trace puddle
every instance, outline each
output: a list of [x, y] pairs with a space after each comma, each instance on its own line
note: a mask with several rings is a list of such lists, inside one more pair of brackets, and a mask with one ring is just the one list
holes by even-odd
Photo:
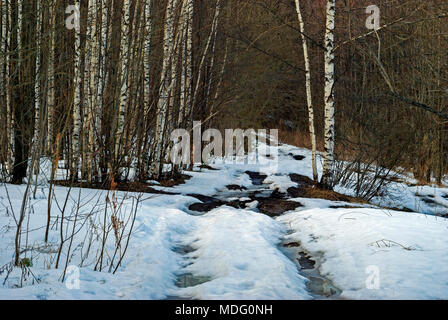
[[295, 155], [291, 153], [289, 155], [295, 159], [295, 160], [300, 161], [305, 159], [306, 157], [302, 155]]
[[[193, 204], [188, 208], [193, 211], [205, 213], [221, 206], [226, 205], [238, 208], [249, 208], [272, 217], [278, 216], [287, 211], [293, 210], [304, 205], [300, 203], [288, 200], [285, 195], [269, 189], [269, 185], [262, 182], [266, 179], [266, 176], [257, 172], [246, 171], [252, 181], [252, 185], [247, 188], [236, 185], [229, 185], [223, 190], [211, 197], [195, 194], [189, 194], [202, 202]], [[320, 261], [320, 257], [312, 256], [302, 248], [300, 243], [290, 241], [282, 244], [279, 248], [297, 267], [299, 274], [308, 279], [307, 288], [314, 299], [338, 299], [342, 291], [334, 286], [330, 280], [319, 274]], [[207, 276], [200, 276], [189, 273], [185, 273], [178, 276], [176, 282], [176, 286], [180, 288], [186, 288], [196, 286], [212, 280], [212, 278]], [[310, 185], [314, 182], [307, 177], [292, 174], [290, 179], [302, 185]], [[187, 254], [194, 251], [192, 247], [186, 246], [175, 249], [182, 254]], [[187, 297], [173, 297], [166, 298], [173, 300], [179, 300], [190, 299]], [[249, 204], [254, 203], [256, 200], [257, 208], [253, 207]]]
[[258, 172], [248, 171], [244, 172], [249, 176], [252, 181], [253, 185], [258, 185], [258, 186], [263, 184], [263, 182], [267, 177], [267, 175], [261, 174]]
[[288, 258], [294, 262], [297, 267], [299, 274], [305, 277], [309, 280], [307, 283], [307, 288], [312, 296], [316, 299], [338, 299], [341, 293], [341, 290], [334, 286], [330, 280], [319, 274], [320, 258], [311, 255], [300, 247], [300, 243], [296, 242], [286, 242], [279, 248]]
[[192, 287], [208, 282], [212, 280], [212, 278], [207, 276], [200, 276], [189, 273], [186, 273], [179, 276], [178, 277], [175, 284], [179, 288], [185, 288]]

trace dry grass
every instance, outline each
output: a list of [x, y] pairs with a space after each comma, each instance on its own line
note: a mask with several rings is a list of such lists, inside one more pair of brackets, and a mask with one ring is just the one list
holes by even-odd
[[309, 198], [322, 199], [334, 201], [341, 201], [351, 203], [367, 204], [370, 203], [361, 198], [353, 197], [342, 194], [335, 191], [323, 188], [320, 184], [315, 182], [309, 178], [305, 176], [296, 174], [290, 174], [291, 181], [298, 183], [298, 187], [293, 187], [288, 189], [288, 192], [291, 196], [296, 197]]
[[[308, 131], [293, 131], [286, 129], [282, 128], [278, 130], [279, 138], [279, 142], [284, 143], [298, 147], [303, 148], [311, 149], [311, 144], [310, 137]], [[317, 150], [324, 150], [324, 144], [323, 140], [317, 137]]]
[[318, 188], [305, 188], [305, 197], [310, 198], [324, 199], [334, 201], [341, 201], [350, 203], [354, 203], [369, 204], [369, 202], [361, 198], [358, 198], [345, 195], [339, 193], [331, 190], [327, 190], [323, 189], [316, 187]]

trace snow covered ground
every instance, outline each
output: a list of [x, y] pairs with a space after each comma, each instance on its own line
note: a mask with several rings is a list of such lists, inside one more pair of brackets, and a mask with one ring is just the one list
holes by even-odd
[[[269, 299], [305, 299], [322, 298], [309, 290], [311, 279], [295, 260], [285, 254], [283, 247], [285, 243], [297, 243], [297, 249], [308, 253], [316, 263], [319, 274], [340, 290], [334, 299], [448, 299], [448, 219], [434, 215], [446, 213], [448, 205], [448, 189], [428, 186], [417, 187], [405, 181], [393, 183], [387, 196], [375, 198], [372, 203], [389, 207], [406, 208], [422, 213], [412, 213], [387, 210], [371, 205], [360, 205], [317, 199], [296, 198], [303, 206], [275, 218], [259, 213], [253, 205], [245, 209], [222, 206], [204, 214], [192, 213], [187, 207], [200, 201], [190, 194], [212, 196], [226, 191], [226, 186], [232, 184], [248, 188], [254, 187], [246, 170], [266, 172], [265, 189], [277, 189], [282, 192], [295, 184], [289, 177], [290, 172], [312, 177], [310, 151], [282, 144], [278, 149], [279, 162], [277, 167], [261, 168], [256, 165], [216, 163], [212, 165], [217, 170], [201, 169], [186, 173], [193, 177], [184, 184], [172, 188], [154, 187], [177, 194], [166, 195], [146, 194], [134, 212], [137, 194], [116, 192], [115, 202], [121, 204], [118, 216], [125, 224], [136, 213], [136, 219], [126, 254], [115, 275], [105, 266], [101, 272], [94, 270], [101, 252], [105, 210], [112, 197], [107, 191], [71, 189], [68, 199], [63, 234], [70, 234], [76, 214], [79, 218], [75, 236], [64, 243], [59, 269], [54, 269], [61, 231], [60, 216], [69, 189], [56, 186], [52, 210], [52, 226], [48, 243], [44, 243], [43, 238], [47, 215], [48, 188], [44, 185], [37, 190], [37, 198], [31, 200], [24, 228], [31, 230], [22, 236], [23, 257], [30, 258], [32, 275], [26, 275], [24, 282], [19, 268], [9, 273], [6, 267], [14, 258], [15, 217], [19, 212], [25, 186], [0, 186], [0, 299]], [[110, 232], [105, 244], [104, 265], [108, 265], [113, 258], [117, 242], [112, 229], [105, 228]], [[71, 285], [77, 276], [76, 270], [68, 275], [65, 284], [60, 281], [65, 263], [79, 267], [79, 287]], [[126, 237], [131, 231], [131, 223], [122, 226]], [[296, 160], [292, 155], [303, 155], [304, 160]], [[68, 257], [69, 240], [73, 240]], [[118, 251], [123, 253], [124, 243]], [[349, 194], [350, 190], [341, 190]]]

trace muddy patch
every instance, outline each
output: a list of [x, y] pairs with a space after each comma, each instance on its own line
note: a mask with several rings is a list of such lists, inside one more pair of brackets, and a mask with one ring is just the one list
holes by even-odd
[[179, 276], [178, 277], [175, 284], [179, 288], [185, 288], [192, 287], [208, 282], [212, 280], [212, 278], [207, 276], [200, 276], [189, 273], [186, 273]]
[[267, 215], [271, 217], [276, 217], [288, 211], [295, 210], [296, 208], [303, 207], [302, 203], [291, 201], [275, 198], [258, 198], [256, 199], [259, 203], [257, 207], [260, 212]]
[[305, 277], [309, 280], [306, 285], [308, 290], [313, 297], [317, 299], [338, 299], [342, 291], [334, 285], [331, 281], [320, 274], [319, 270], [321, 257], [317, 256], [313, 256], [302, 248], [300, 246], [300, 242], [287, 242], [282, 245], [281, 250], [290, 260], [292, 260], [297, 267], [299, 274]]
[[300, 251], [299, 254], [300, 257], [298, 258], [297, 259], [302, 269], [303, 270], [307, 270], [314, 269], [316, 263], [311, 257], [309, 254], [303, 251]]
[[222, 206], [229, 206], [238, 209], [242, 209], [246, 208], [246, 203], [253, 201], [250, 199], [243, 201], [238, 200], [228, 201], [223, 200], [213, 197], [206, 196], [198, 194], [189, 194], [188, 196], [194, 197], [202, 202], [198, 203], [194, 203], [189, 206], [189, 210], [201, 213], [205, 213], [213, 210]]
[[258, 185], [258, 186], [263, 184], [263, 182], [267, 177], [267, 175], [261, 174], [258, 172], [248, 171], [244, 172], [249, 176], [252, 181], [253, 186], [254, 185]]
[[226, 188], [227, 190], [234, 191], [243, 191], [247, 190], [247, 188], [243, 186], [241, 186], [234, 184], [230, 184], [232, 185], [227, 185]]

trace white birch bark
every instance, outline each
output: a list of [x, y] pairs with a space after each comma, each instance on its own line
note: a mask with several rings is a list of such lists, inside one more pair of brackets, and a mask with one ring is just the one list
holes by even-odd
[[130, 58], [129, 46], [130, 38], [129, 34], [130, 14], [130, 0], [124, 0], [123, 5], [123, 11], [121, 25], [120, 60], [121, 64], [120, 81], [121, 86], [120, 89], [119, 108], [118, 113], [118, 119], [115, 143], [115, 155], [116, 159], [119, 159], [119, 154], [120, 150], [121, 140], [124, 134], [124, 125], [125, 115], [128, 97], [128, 74], [127, 69], [129, 66], [129, 56]]
[[[6, 119], [6, 124], [7, 142], [8, 144], [7, 149], [8, 171], [11, 174], [13, 170], [13, 165], [14, 161], [13, 156], [14, 134], [13, 125], [13, 114], [11, 106], [11, 91], [8, 89], [10, 85], [10, 55], [9, 53], [10, 49], [11, 33], [12, 31], [9, 25], [5, 26], [6, 36], [5, 42], [6, 44], [6, 50], [8, 53], [5, 57], [6, 69], [5, 76], [5, 80], [6, 89], [5, 87], [6, 99], [6, 108], [7, 112]], [[12, 19], [12, 13], [10, 1], [6, 0], [7, 16], [8, 20], [8, 24], [11, 25]]]
[[166, 126], [167, 106], [169, 101], [171, 78], [170, 80], [171, 73], [170, 66], [174, 36], [174, 10], [177, 6], [178, 0], [169, 0], [166, 9], [164, 31], [164, 51], [161, 75], [159, 98], [157, 109], [156, 132], [155, 146], [153, 164], [153, 176], [155, 179], [159, 179], [162, 169], [161, 163], [162, 157], [162, 151], [164, 140], [164, 131]]
[[183, 124], [184, 117], [186, 106], [186, 81], [187, 81], [186, 77], [187, 67], [186, 63], [187, 57], [187, 46], [188, 18], [188, 0], [184, 0], [184, 4], [186, 4], [187, 8], [184, 12], [181, 27], [181, 34], [182, 32], [181, 41], [181, 59], [183, 62], [181, 65], [180, 93], [180, 101], [178, 121], [177, 122], [179, 127]]
[[[108, 46], [109, 16], [110, 10], [107, 4], [107, 0], [101, 0], [101, 43], [99, 55], [99, 65], [98, 88], [99, 88], [97, 105], [99, 106], [99, 110], [103, 110], [103, 104], [104, 92], [106, 85], [107, 74], [106, 65], [106, 57]], [[100, 126], [99, 119], [97, 119], [97, 125]]]
[[211, 87], [213, 80], [213, 70], [215, 58], [216, 43], [217, 37], [218, 25], [218, 21], [214, 31], [213, 37], [211, 54], [210, 67], [210, 76], [208, 80], [207, 86], [207, 90], [205, 104], [206, 108], [208, 106], [209, 102]]
[[[74, 69], [74, 90], [73, 113], [72, 112], [73, 120], [72, 150], [73, 154], [72, 163], [72, 174], [75, 181], [78, 179], [79, 163], [81, 156], [81, 145], [80, 141], [81, 129], [82, 122], [81, 121], [81, 110], [82, 106], [81, 93], [82, 80], [81, 71], [81, 34], [79, 28], [75, 28], [75, 46]], [[80, 4], [80, 0], [76, 0], [75, 4], [79, 9]]]
[[36, 46], [37, 46], [36, 51], [36, 60], [35, 83], [35, 99], [34, 136], [33, 140], [34, 146], [38, 144], [40, 129], [40, 109], [41, 87], [41, 82], [40, 84], [41, 76], [40, 70], [41, 66], [41, 18], [42, 10], [41, 6], [40, 1], [37, 1], [36, 6], [37, 23], [36, 24], [36, 37], [37, 41]]
[[202, 70], [204, 66], [204, 65], [213, 37], [215, 34], [218, 26], [220, 13], [221, 9], [221, 0], [217, 0], [215, 8], [215, 14], [213, 19], [212, 26], [201, 60], [198, 71], [199, 72], [193, 96], [192, 106], [194, 106], [196, 102], [196, 100], [200, 85], [202, 77]]
[[[5, 162], [0, 164], [4, 165], [9, 162], [9, 127], [9, 114], [10, 114], [8, 105], [7, 92], [8, 85], [7, 84], [7, 68], [9, 59], [8, 58], [7, 46], [8, 36], [8, 0], [2, 0], [1, 5], [1, 15], [2, 19], [1, 34], [1, 49], [0, 56], [1, 54], [0, 77], [0, 89], [1, 105], [5, 104], [6, 108], [4, 116], [0, 125], [4, 125], [4, 131], [6, 140], [1, 143], [6, 142], [5, 149]], [[5, 172], [6, 166], [1, 168]]]
[[[173, 125], [173, 114], [171, 111], [173, 107], [174, 100], [178, 82], [178, 78], [177, 75], [179, 58], [181, 54], [181, 46], [183, 43], [183, 37], [184, 33], [183, 30], [185, 27], [185, 8], [187, 3], [183, 0], [180, 14], [180, 18], [179, 25], [180, 29], [176, 34], [176, 36], [173, 48], [173, 53], [171, 56], [171, 72], [169, 88], [170, 90], [168, 104], [168, 122], [169, 126]], [[168, 129], [171, 130], [171, 127]]]
[[335, 113], [334, 106], [335, 103], [334, 98], [334, 81], [335, 77], [334, 50], [334, 39], [335, 17], [335, 0], [327, 0], [326, 19], [325, 46], [326, 49], [325, 54], [325, 91], [324, 95], [325, 103], [325, 134], [324, 138], [325, 140], [322, 184], [327, 188], [332, 188], [333, 180], [334, 149], [335, 135], [334, 127], [335, 123], [334, 114]]
[[149, 138], [147, 135], [148, 119], [145, 117], [149, 117], [151, 106], [150, 96], [151, 92], [151, 45], [152, 29], [151, 6], [151, 0], [146, 0], [144, 6], [144, 23], [145, 29], [143, 61], [144, 65], [144, 108], [144, 120], [143, 141], [141, 151], [143, 155], [142, 159], [144, 162], [143, 166], [145, 169], [148, 168], [150, 155], [150, 148], [148, 148], [147, 142]]
[[315, 130], [314, 123], [314, 109], [312, 100], [311, 79], [311, 73], [309, 56], [307, 40], [305, 34], [305, 27], [304, 22], [301, 11], [300, 4], [300, 0], [295, 0], [296, 8], [297, 13], [299, 22], [301, 35], [302, 39], [303, 51], [305, 64], [306, 78], [306, 88], [307, 102], [309, 118], [309, 129], [310, 137], [312, 148], [312, 161], [313, 177], [314, 181], [318, 180], [317, 166], [316, 161], [316, 155], [317, 151]]
[[[7, 72], [5, 72], [8, 64], [7, 59], [7, 42], [8, 34], [7, 30], [8, 22], [8, 0], [2, 0], [1, 5], [1, 15], [2, 19], [1, 34], [1, 48], [0, 57], [1, 61], [0, 66], [0, 90], [1, 104], [6, 103], [6, 87], [7, 89], [6, 80], [6, 76]], [[8, 114], [10, 114], [6, 111], [4, 122], [1, 124], [7, 126], [4, 128], [6, 136], [8, 137]]]
[[90, 18], [89, 23], [91, 28], [89, 42], [90, 40], [89, 77], [89, 108], [85, 110], [85, 124], [84, 128], [86, 133], [86, 140], [85, 144], [86, 146], [85, 169], [87, 173], [87, 178], [88, 182], [92, 182], [93, 161], [94, 143], [95, 133], [94, 129], [96, 126], [95, 115], [97, 114], [99, 90], [99, 67], [100, 67], [98, 58], [99, 52], [99, 45], [97, 37], [97, 1], [93, 0], [93, 2], [89, 4], [89, 14]]
[[[36, 16], [37, 14], [36, 23], [36, 55], [35, 78], [35, 82], [34, 89], [35, 93], [34, 128], [32, 148], [33, 148], [33, 154], [38, 154], [40, 157], [41, 147], [41, 130], [42, 126], [41, 121], [41, 52], [42, 36], [41, 32], [42, 20], [42, 12], [43, 12], [40, 1], [37, 1], [36, 6]], [[39, 172], [39, 159], [35, 162], [35, 166], [33, 169], [36, 176], [36, 182]]]
[[144, 106], [145, 114], [149, 113], [150, 105], [150, 93], [151, 67], [150, 63], [151, 49], [152, 22], [151, 17], [151, 0], [145, 0], [145, 35], [144, 46], [145, 44], [144, 51]]
[[[184, 43], [184, 30], [186, 26], [186, 10], [187, 2], [182, 0], [181, 10], [179, 16], [179, 26], [178, 30], [176, 34], [175, 42], [173, 48], [173, 53], [171, 56], [171, 72], [169, 88], [169, 95], [167, 113], [167, 125], [165, 131], [170, 132], [174, 129], [175, 122], [174, 115], [174, 107], [175, 95], [177, 92], [177, 88], [179, 80], [178, 73], [178, 63], [182, 53], [182, 47]], [[168, 155], [171, 151], [171, 144], [167, 144], [169, 143], [168, 139], [164, 139], [163, 142], [162, 155]], [[177, 125], [179, 122], [180, 115], [182, 112], [182, 102], [180, 100], [179, 114], [176, 120]], [[182, 92], [180, 97], [182, 101]], [[182, 81], [182, 75], [180, 80]]]
[[0, 93], [2, 100], [3, 104], [5, 100], [5, 79], [6, 73], [5, 75], [6, 62], [7, 50], [6, 52], [7, 44], [7, 29], [8, 23], [7, 19], [8, 9], [8, 0], [2, 0], [1, 5], [1, 15], [2, 19], [1, 34], [1, 48], [0, 57], [1, 61], [0, 70]]
[[194, 0], [188, 0], [186, 13], [187, 21], [186, 40], [185, 59], [185, 75], [186, 79], [185, 98], [185, 108], [183, 117], [187, 117], [187, 128], [189, 128], [192, 123], [190, 116], [192, 108], [193, 73], [193, 53], [192, 49], [193, 45], [193, 29], [194, 7]]
[[48, 66], [48, 72], [47, 70], [48, 78], [47, 105], [47, 148], [49, 153], [52, 154], [53, 150], [54, 119], [55, 95], [55, 72], [54, 68], [55, 60], [55, 44], [56, 4], [56, 0], [51, 0], [50, 7], [50, 15], [51, 17], [49, 41], [50, 43], [49, 47]]

